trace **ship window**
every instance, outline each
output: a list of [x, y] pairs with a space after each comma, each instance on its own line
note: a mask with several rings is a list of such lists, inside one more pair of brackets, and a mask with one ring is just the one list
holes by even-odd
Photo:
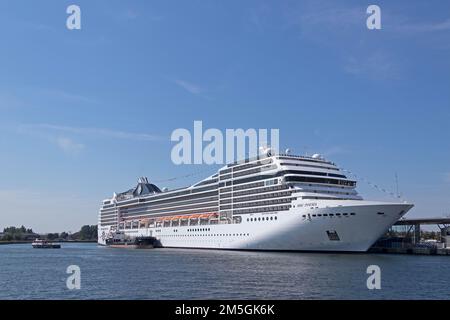
[[329, 214], [330, 217], [333, 217], [335, 215], [333, 214]]
[[341, 216], [341, 214], [339, 213], [337, 213], [336, 216]]
[[353, 216], [356, 214], [354, 213], [349, 214]]
[[324, 217], [328, 216], [328, 214], [323, 214]]
[[348, 213], [343, 213], [344, 216], [348, 216]]
[[313, 214], [312, 217], [316, 217], [316, 214]]

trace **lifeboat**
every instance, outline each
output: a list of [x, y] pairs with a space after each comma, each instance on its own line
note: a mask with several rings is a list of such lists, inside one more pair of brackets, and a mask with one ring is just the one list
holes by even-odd
[[[207, 218], [217, 217], [217, 213], [205, 213], [203, 214], [199, 214], [183, 215], [171, 216], [159, 217], [154, 220], [157, 222], [161, 222], [177, 220], [181, 220], [196, 219], [200, 218], [201, 219], [209, 219]], [[145, 219], [147, 222], [149, 219]], [[143, 221], [145, 221], [144, 220], [140, 220]]]

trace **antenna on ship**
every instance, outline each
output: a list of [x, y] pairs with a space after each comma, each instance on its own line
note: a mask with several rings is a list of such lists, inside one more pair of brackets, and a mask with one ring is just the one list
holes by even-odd
[[399, 191], [399, 186], [398, 175], [399, 174], [395, 173], [396, 188], [396, 192], [397, 198], [400, 198]]
[[306, 146], [303, 147], [305, 151], [305, 156], [308, 156], [308, 147]]

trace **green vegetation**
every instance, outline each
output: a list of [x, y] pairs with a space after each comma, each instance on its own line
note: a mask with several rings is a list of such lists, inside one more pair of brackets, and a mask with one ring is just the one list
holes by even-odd
[[26, 228], [22, 225], [21, 227], [9, 227], [4, 229], [3, 231], [3, 235], [0, 239], [0, 240], [5, 241], [24, 241], [31, 240], [35, 239], [38, 235], [34, 233], [32, 229], [28, 229]]
[[71, 238], [75, 240], [97, 240], [97, 225], [84, 225], [79, 232], [75, 233], [71, 235]]
[[0, 242], [25, 241], [32, 241], [37, 238], [42, 239], [54, 241], [97, 241], [97, 225], [84, 225], [81, 230], [75, 233], [71, 234], [64, 232], [58, 233], [38, 234], [34, 232], [31, 228], [29, 229], [23, 226], [19, 227], [10, 227], [4, 228], [3, 233], [0, 233]]

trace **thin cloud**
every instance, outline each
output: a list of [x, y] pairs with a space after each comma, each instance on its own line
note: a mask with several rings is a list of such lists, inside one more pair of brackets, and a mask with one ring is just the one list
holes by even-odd
[[135, 133], [101, 128], [85, 127], [76, 127], [56, 125], [46, 124], [36, 124], [34, 125], [21, 125], [18, 130], [32, 133], [35, 132], [41, 132], [45, 131], [50, 132], [52, 131], [57, 132], [62, 132], [80, 135], [85, 135], [99, 137], [119, 139], [135, 140], [140, 141], [159, 141], [167, 139], [161, 136], [144, 133]]
[[91, 97], [79, 94], [61, 90], [47, 89], [38, 89], [38, 92], [47, 96], [53, 97], [59, 99], [66, 100], [70, 100], [84, 103], [93, 104], [97, 104], [100, 102], [99, 101]]
[[405, 23], [396, 28], [400, 31], [415, 32], [429, 32], [446, 31], [450, 31], [450, 19], [447, 19], [447, 20], [440, 22], [417, 23], [411, 22]]
[[[401, 63], [394, 55], [389, 53], [389, 49], [375, 48], [368, 46], [365, 40], [369, 31], [366, 26], [367, 13], [365, 5], [345, 5], [331, 1], [319, 1], [302, 2], [291, 6], [287, 6], [284, 13], [285, 29], [297, 31], [301, 41], [307, 40], [328, 49], [341, 63], [341, 67], [344, 72], [357, 77], [375, 80], [398, 79], [401, 75]], [[383, 17], [387, 16], [383, 10]]]
[[131, 9], [128, 9], [125, 13], [125, 18], [130, 20], [134, 20], [138, 18], [139, 17], [139, 13], [135, 10]]
[[82, 136], [86, 139], [98, 138], [99, 137], [109, 139], [121, 139], [139, 141], [159, 141], [168, 140], [163, 137], [144, 133], [133, 133], [100, 128], [93, 128], [75, 127], [44, 124], [36, 124], [32, 125], [22, 125], [18, 127], [18, 133], [26, 134], [45, 141], [57, 146], [60, 150], [69, 155], [78, 155], [85, 149], [86, 145], [78, 141]]
[[204, 89], [198, 85], [184, 80], [176, 79], [174, 81], [175, 85], [176, 84], [180, 87], [192, 94], [197, 95], [198, 95], [204, 92]]
[[144, 21], [158, 22], [164, 20], [164, 16], [154, 12], [150, 12], [146, 11], [143, 15], [139, 9], [133, 8], [128, 8], [118, 15], [117, 12], [111, 12], [111, 17], [115, 19], [116, 20], [126, 20], [130, 21], [137, 20], [143, 18], [146, 20]]
[[299, 27], [303, 35], [308, 34], [314, 37], [317, 33], [321, 33], [325, 30], [331, 30], [337, 33], [350, 27], [354, 28], [357, 25], [365, 26], [366, 13], [364, 6], [350, 7], [336, 6], [336, 2], [313, 1], [315, 2], [300, 3], [294, 6], [290, 6], [285, 9], [285, 19], [286, 23], [285, 28]]
[[83, 144], [76, 142], [69, 138], [65, 137], [59, 137], [56, 139], [56, 143], [60, 149], [64, 152], [68, 154], [78, 154], [83, 150], [85, 146]]
[[257, 7], [253, 8], [250, 9], [249, 14], [249, 19], [250, 25], [260, 32], [263, 31], [269, 22], [268, 22], [273, 14], [271, 7], [268, 4], [264, 3], [260, 3]]
[[344, 62], [344, 71], [352, 75], [357, 76], [361, 76], [372, 79], [378, 80], [391, 79], [398, 79], [400, 74], [398, 65], [394, 61], [391, 56], [381, 51], [376, 51], [378, 52], [371, 53], [366, 56], [361, 56], [357, 57], [353, 56], [348, 57]]

